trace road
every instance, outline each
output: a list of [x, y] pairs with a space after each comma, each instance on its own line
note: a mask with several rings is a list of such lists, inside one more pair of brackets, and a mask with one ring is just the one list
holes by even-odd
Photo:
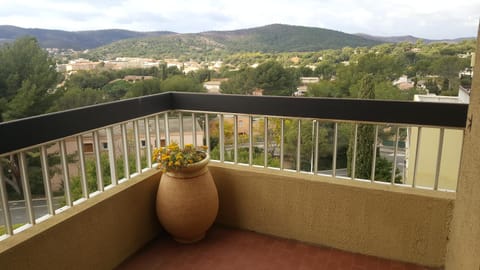
[[[19, 201], [10, 201], [9, 204], [10, 212], [13, 224], [26, 223], [27, 221], [27, 215], [25, 207], [25, 202], [21, 200]], [[36, 199], [32, 200], [35, 218], [38, 218], [48, 213], [45, 199]], [[404, 175], [405, 161], [405, 152], [403, 149], [397, 151], [397, 159], [396, 157], [397, 168], [399, 169], [402, 176]], [[393, 148], [381, 147], [380, 150], [380, 155], [393, 163], [394, 156], [394, 152]], [[54, 209], [59, 209], [62, 205], [63, 197], [54, 198]], [[347, 176], [347, 172], [346, 168], [340, 168], [336, 170], [336, 176]], [[0, 226], [4, 225], [4, 216], [3, 211], [4, 210], [0, 209]], [[332, 175], [332, 170], [324, 170], [318, 172], [321, 174]], [[259, 147], [263, 147], [263, 144], [256, 144], [255, 146]]]
[[[25, 200], [20, 200], [18, 201], [10, 201], [9, 206], [12, 223], [15, 224], [27, 223], [27, 215], [25, 205]], [[32, 201], [35, 218], [38, 218], [47, 214], [48, 214], [48, 211], [45, 199], [35, 199]], [[60, 208], [62, 204], [63, 197], [54, 198], [54, 209]], [[0, 226], [4, 225], [4, 216], [3, 209], [0, 209]]]
[[[405, 164], [405, 152], [403, 149], [397, 151], [396, 164], [397, 167], [400, 172], [400, 173], [401, 174], [403, 179]], [[394, 158], [394, 148], [382, 147], [380, 149], [380, 156], [385, 158], [391, 162], [393, 162]], [[337, 168], [336, 173], [337, 176], [347, 177], [347, 169], [345, 168]], [[332, 175], [332, 170], [323, 170], [318, 172], [321, 174], [330, 175]]]

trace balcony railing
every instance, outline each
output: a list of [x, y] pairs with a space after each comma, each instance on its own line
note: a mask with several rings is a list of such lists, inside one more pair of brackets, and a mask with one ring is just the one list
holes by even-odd
[[[166, 93], [39, 116], [0, 124], [0, 189], [1, 201], [0, 226], [4, 224], [0, 239], [4, 239], [117, 185], [155, 166], [150, 159], [153, 148], [175, 141], [180, 144], [207, 145], [214, 161], [249, 166], [256, 166], [313, 175], [330, 176], [336, 179], [369, 182], [373, 185], [387, 185], [446, 191], [454, 191], [458, 174], [463, 131], [465, 127], [467, 105], [456, 104], [341, 99], [236, 96], [184, 93]], [[370, 145], [368, 154], [356, 155], [365, 149], [364, 144]], [[366, 169], [362, 158], [366, 156], [370, 160]]]

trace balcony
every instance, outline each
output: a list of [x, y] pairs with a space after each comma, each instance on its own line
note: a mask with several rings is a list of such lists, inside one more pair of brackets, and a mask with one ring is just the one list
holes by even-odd
[[[153, 148], [174, 141], [180, 143], [207, 144], [214, 159], [209, 166], [217, 186], [220, 202], [216, 224], [239, 229], [347, 252], [430, 267], [444, 266], [460, 163], [459, 147], [465, 126], [468, 105], [385, 101], [305, 98], [236, 96], [182, 93], [166, 93], [36, 117], [0, 124], [0, 159], [1, 224], [4, 232], [0, 237], [0, 263], [9, 269], [78, 268], [112, 269], [153, 240], [166, 241], [155, 215], [154, 204], [160, 172], [154, 169], [150, 156]], [[365, 144], [371, 145], [367, 156], [373, 161], [366, 170], [358, 154]], [[374, 134], [367, 142], [360, 139], [365, 128]], [[349, 162], [346, 157], [349, 151], [353, 152]], [[219, 226], [214, 228], [213, 235], [217, 235]], [[380, 159], [390, 166], [380, 165]], [[380, 166], [390, 172], [385, 175]]]

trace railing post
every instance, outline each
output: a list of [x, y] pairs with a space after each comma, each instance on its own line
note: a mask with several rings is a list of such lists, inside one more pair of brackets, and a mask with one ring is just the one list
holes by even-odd
[[19, 157], [20, 177], [21, 179], [25, 205], [27, 217], [27, 222], [33, 225], [37, 222], [35, 222], [35, 217], [33, 209], [31, 192], [30, 185], [28, 177], [27, 163], [25, 155], [25, 151], [24, 153], [23, 151], [19, 153]]
[[210, 153], [210, 137], [209, 120], [209, 116], [206, 112], [205, 114], [204, 129], [204, 133], [207, 149], [207, 153]]
[[106, 130], [107, 134], [108, 148], [109, 158], [110, 172], [111, 180], [111, 184], [114, 186], [118, 184], [118, 177], [116, 171], [116, 163], [115, 161], [116, 157], [114, 141], [114, 134], [113, 127], [108, 127]]
[[280, 145], [280, 169], [283, 170], [284, 168], [284, 134], [285, 124], [285, 120], [283, 117], [281, 120]]
[[184, 148], [184, 133], [183, 118], [183, 114], [182, 112], [178, 112], [178, 116], [179, 134], [179, 141], [180, 147]]
[[61, 161], [63, 180], [64, 190], [65, 200], [66, 205], [70, 207], [73, 205], [72, 200], [70, 188], [70, 181], [68, 165], [68, 159], [66, 145], [65, 140], [63, 140], [59, 142], [60, 150]]
[[51, 215], [55, 215], [55, 213], [53, 205], [53, 201], [52, 192], [49, 173], [49, 169], [47, 153], [46, 146], [44, 145], [40, 147], [41, 155], [40, 154], [41, 162], [42, 174], [43, 178], [45, 193], [46, 200], [48, 212]]
[[167, 111], [164, 115], [164, 120], [165, 136], [165, 142], [167, 146], [170, 144], [170, 135], [169, 122], [169, 118], [168, 113]]
[[94, 150], [96, 165], [97, 187], [98, 191], [103, 191], [104, 189], [104, 184], [102, 172], [102, 168], [100, 152], [100, 147], [99, 136], [98, 131], [94, 131], [93, 134], [93, 142]]
[[238, 115], [234, 115], [233, 122], [234, 120], [234, 130], [233, 134], [234, 138], [234, 163], [237, 164], [238, 162]]
[[420, 149], [421, 135], [422, 127], [418, 127], [417, 138], [416, 144], [415, 159], [414, 166], [412, 183], [412, 187], [415, 187], [416, 185], [416, 177], [418, 169], [419, 155], [420, 151], [418, 150]]
[[1, 204], [3, 212], [5, 227], [5, 233], [9, 235], [13, 235], [13, 229], [9, 206], [8, 201], [8, 196], [6, 188], [6, 181], [3, 172], [2, 164], [0, 162], [0, 190]]
[[253, 144], [254, 140], [253, 135], [253, 118], [250, 114], [249, 119], [249, 158], [248, 162], [249, 166], [252, 166], [253, 164]]
[[264, 167], [267, 168], [268, 166], [268, 117], [264, 117]]
[[[135, 152], [136, 169], [136, 173], [140, 174], [142, 169], [141, 162], [140, 144], [139, 125], [138, 120], [136, 120], [133, 122], [134, 132]], [[112, 133], [112, 143], [113, 141], [113, 131]]]
[[77, 138], [77, 145], [79, 158], [80, 166], [80, 181], [82, 189], [83, 198], [87, 199], [88, 197], [89, 199], [89, 192], [87, 183], [86, 170], [85, 161], [85, 157], [83, 145], [83, 135], [79, 135], [75, 138]]
[[336, 121], [334, 124], [334, 131], [333, 146], [332, 165], [332, 177], [336, 177], [336, 168], [337, 154], [337, 150], [338, 132], [338, 124]]
[[220, 160], [223, 164], [225, 158], [224, 157], [225, 146], [224, 131], [224, 117], [223, 113], [218, 115], [219, 119], [219, 137], [220, 155]]
[[318, 120], [314, 120], [313, 123], [312, 132], [315, 136], [314, 140], [314, 144], [315, 144], [312, 152], [313, 160], [313, 173], [316, 174], [318, 173], [318, 168], [319, 148], [319, 122]]
[[371, 177], [371, 182], [374, 182], [375, 180], [376, 161], [377, 157], [377, 147], [378, 129], [379, 131], [378, 125], [375, 125], [375, 133], [373, 141], [373, 154], [372, 152], [373, 158], [372, 162]]
[[395, 139], [394, 153], [393, 160], [393, 169], [392, 173], [391, 184], [394, 184], [395, 182], [396, 173], [397, 165], [397, 155], [399, 139], [399, 127], [396, 128]]
[[161, 140], [160, 131], [159, 118], [159, 114], [155, 115], [155, 130], [156, 142], [155, 147], [157, 148], [161, 147]]
[[442, 128], [441, 127], [440, 132], [438, 147], [437, 159], [436, 166], [435, 175], [434, 190], [438, 190], [439, 180], [441, 165], [442, 156], [444, 140], [444, 128]]
[[148, 118], [146, 118], [144, 119], [145, 123], [145, 138], [146, 156], [147, 164], [148, 168], [152, 168], [152, 159], [151, 140], [150, 127], [150, 123]]
[[[123, 156], [124, 174], [124, 178], [128, 180], [129, 179], [130, 179], [129, 157], [128, 148], [127, 129], [127, 124], [121, 124], [120, 126], [121, 130], [122, 142]], [[109, 148], [109, 157], [110, 155], [110, 147]], [[109, 145], [110, 146], [110, 140], [108, 143]]]
[[297, 124], [297, 146], [296, 161], [296, 171], [299, 172], [300, 172], [301, 168], [301, 131], [301, 119], [298, 119]]
[[358, 135], [358, 124], [355, 124], [354, 127], [354, 145], [352, 158], [351, 173], [351, 178], [354, 179], [355, 179], [356, 167], [357, 147]]
[[196, 114], [194, 113], [191, 114], [192, 120], [192, 143], [195, 148], [197, 147], [197, 137], [196, 120]]

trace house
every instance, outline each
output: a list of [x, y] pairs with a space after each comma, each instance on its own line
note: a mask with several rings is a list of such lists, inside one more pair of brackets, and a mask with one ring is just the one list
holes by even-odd
[[302, 84], [306, 84], [317, 83], [319, 82], [319, 77], [300, 77], [300, 81]]
[[252, 95], [255, 96], [263, 96], [264, 89], [258, 88], [257, 88], [253, 90]]
[[294, 94], [294, 96], [305, 96], [305, 95], [308, 91], [308, 87], [305, 85], [297, 87], [297, 91]]
[[198, 62], [190, 60], [190, 61], [183, 63], [183, 70], [185, 74], [190, 73], [188, 72], [193, 72], [197, 71], [203, 67], [198, 63]]
[[220, 87], [222, 82], [226, 81], [229, 79], [227, 78], [220, 78], [216, 79], [213, 79], [209, 81], [203, 83], [203, 87], [207, 90], [208, 93], [215, 93], [217, 94], [221, 92], [221, 88]]
[[221, 81], [208, 81], [203, 83], [204, 88], [206, 89], [208, 93], [220, 93], [220, 89]]
[[153, 76], [142, 76], [132, 75], [128, 75], [123, 78], [124, 81], [133, 82], [133, 83], [137, 81], [150, 80], [154, 78]]
[[393, 82], [392, 84], [395, 86], [396, 86], [401, 90], [408, 90], [412, 88], [414, 88], [414, 83], [409, 79], [408, 79], [407, 75], [402, 75], [401, 77], [394, 81]]

